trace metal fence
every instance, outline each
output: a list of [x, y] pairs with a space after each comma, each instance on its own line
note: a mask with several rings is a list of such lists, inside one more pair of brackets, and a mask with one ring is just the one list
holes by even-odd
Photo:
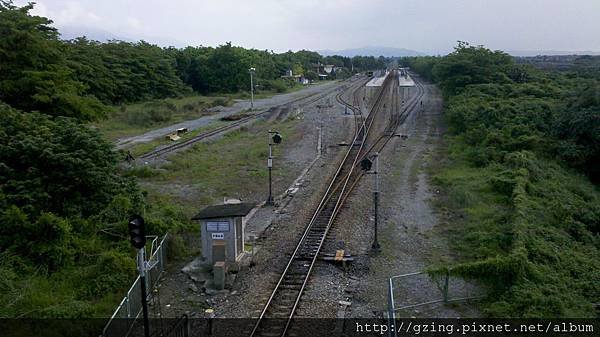
[[[471, 300], [482, 299], [485, 295], [485, 290], [477, 285], [470, 283], [459, 277], [453, 277], [448, 274], [432, 277], [425, 271], [417, 272], [399, 275], [389, 278], [388, 283], [388, 319], [390, 326], [394, 325], [394, 322], [399, 311], [403, 311], [408, 314], [408, 310], [444, 303], [453, 303]], [[390, 328], [390, 336], [394, 337], [398, 334], [395, 330]]]
[[[123, 299], [118, 306], [103, 330], [102, 337], [126, 337], [130, 332], [135, 322], [142, 310], [141, 280], [138, 276]], [[167, 246], [168, 232], [158, 244], [158, 237], [152, 236], [151, 252], [150, 257], [147, 262], [146, 287], [148, 295], [151, 296], [152, 290], [156, 285], [163, 271], [165, 270], [167, 258]]]
[[167, 337], [189, 337], [189, 325], [188, 316], [184, 314], [176, 323], [170, 330], [166, 336]]

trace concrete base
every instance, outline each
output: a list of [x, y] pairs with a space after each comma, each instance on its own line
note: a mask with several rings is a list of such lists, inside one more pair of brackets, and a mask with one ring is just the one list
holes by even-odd
[[224, 289], [225, 288], [226, 278], [227, 272], [225, 263], [221, 261], [215, 263], [213, 267], [214, 285], [215, 289], [220, 290]]

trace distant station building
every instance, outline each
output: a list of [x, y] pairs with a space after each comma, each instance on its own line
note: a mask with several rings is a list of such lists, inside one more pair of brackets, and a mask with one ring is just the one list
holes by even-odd
[[238, 201], [232, 203], [210, 206], [203, 209], [191, 219], [199, 221], [201, 229], [202, 247], [202, 254], [206, 258], [208, 263], [212, 265], [218, 262], [233, 263], [237, 262], [243, 257], [244, 251], [244, 233], [246, 222], [246, 217], [255, 206], [249, 203], [242, 203]]
[[380, 73], [376, 72], [374, 73], [375, 77], [372, 78], [365, 86], [365, 95], [368, 100], [371, 100], [377, 92], [378, 89], [383, 86], [384, 83], [390, 73], [387, 70], [386, 72]]
[[336, 73], [340, 70], [341, 70], [341, 67], [338, 67], [334, 65], [329, 65], [323, 64], [319, 62], [320, 63], [314, 64], [312, 66], [320, 79], [318, 80], [325, 80], [329, 77], [335, 78]]
[[300, 74], [296, 74], [294, 75], [292, 70], [291, 69], [287, 69], [289, 70], [286, 70], [285, 74], [280, 77], [284, 79], [289, 79], [301, 84], [306, 85], [310, 83], [310, 81]]

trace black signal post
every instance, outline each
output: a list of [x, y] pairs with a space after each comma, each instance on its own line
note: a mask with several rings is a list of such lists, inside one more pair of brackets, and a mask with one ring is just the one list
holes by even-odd
[[144, 326], [144, 336], [149, 337], [149, 324], [148, 313], [147, 298], [146, 279], [145, 252], [144, 248], [146, 243], [145, 228], [144, 219], [140, 216], [133, 216], [130, 220], [128, 224], [131, 245], [138, 250], [137, 260], [138, 270], [140, 276], [143, 314]]
[[373, 166], [373, 161], [368, 158], [364, 158], [361, 162], [361, 169], [365, 171], [369, 174], [375, 174], [373, 195], [374, 205], [374, 239], [372, 244], [372, 248], [374, 252], [380, 252], [380, 245], [378, 241], [378, 214], [379, 192], [379, 177], [378, 173], [379, 167], [379, 154], [380, 153], [376, 152], [373, 157], [374, 161], [374, 170], [372, 170]]
[[269, 136], [269, 143], [268, 170], [268, 174], [269, 184], [268, 195], [266, 203], [268, 205], [273, 205], [274, 201], [272, 193], [272, 168], [273, 164], [272, 151], [272, 145], [276, 145], [281, 143], [282, 139], [281, 135], [277, 131], [273, 131], [269, 130], [268, 132]]

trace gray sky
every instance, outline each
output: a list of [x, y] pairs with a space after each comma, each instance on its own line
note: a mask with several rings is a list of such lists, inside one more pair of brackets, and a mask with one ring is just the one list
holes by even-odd
[[[230, 41], [235, 45], [280, 51], [304, 49], [318, 50], [329, 49], [334, 50], [367, 46], [385, 46], [412, 49], [429, 53], [442, 53], [451, 50], [458, 39], [484, 45], [492, 49], [513, 50], [600, 51], [600, 0], [236, 0], [50, 0], [38, 0], [34, 13], [52, 18], [58, 28], [67, 27], [71, 30], [104, 31], [120, 38], [141, 39], [160, 44], [215, 46]], [[17, 0], [19, 5], [28, 1]]]

